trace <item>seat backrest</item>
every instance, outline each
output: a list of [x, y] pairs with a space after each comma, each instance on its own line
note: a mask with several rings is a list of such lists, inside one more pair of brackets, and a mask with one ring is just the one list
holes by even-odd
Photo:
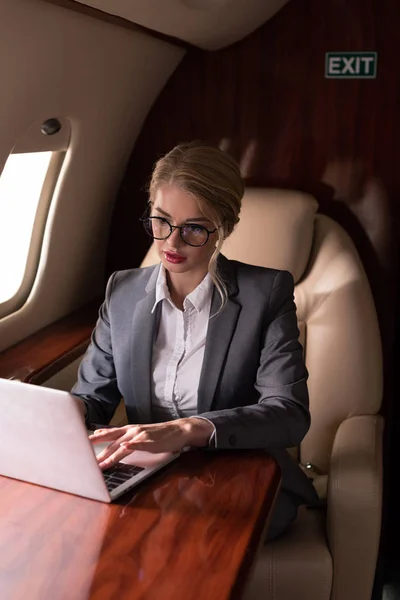
[[[301, 463], [310, 463], [320, 471], [327, 473], [334, 438], [339, 425], [348, 417], [363, 414], [374, 414], [379, 411], [382, 395], [382, 356], [379, 329], [370, 287], [360, 260], [352, 242], [343, 229], [328, 217], [317, 214], [318, 204], [311, 196], [295, 191], [255, 188], [247, 190], [244, 197], [240, 221], [231, 235], [224, 243], [222, 251], [227, 258], [261, 266], [290, 270], [295, 280], [295, 297], [301, 340], [309, 376], [310, 407], [312, 419], [311, 427], [301, 446]], [[151, 247], [141, 266], [145, 266], [158, 262], [155, 252]]]

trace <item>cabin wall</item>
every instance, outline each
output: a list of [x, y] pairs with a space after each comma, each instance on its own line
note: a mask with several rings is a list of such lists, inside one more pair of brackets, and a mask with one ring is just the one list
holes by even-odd
[[0, 173], [10, 153], [32, 124], [54, 117], [68, 120], [71, 128], [71, 138], [45, 226], [43, 243], [35, 282], [27, 302], [18, 310], [0, 320], [0, 351], [76, 309], [103, 292], [105, 261], [110, 218], [114, 201], [131, 149], [145, 117], [154, 100], [184, 54], [184, 50], [136, 31], [126, 29], [38, 0], [2, 0], [0, 22]]
[[[115, 208], [108, 259], [108, 271], [138, 265], [148, 246], [148, 240], [136, 221], [145, 207], [146, 195], [142, 188], [157, 157], [180, 142], [199, 139], [219, 145], [228, 150], [240, 161], [247, 185], [293, 188], [312, 193], [319, 202], [321, 211], [335, 219], [348, 231], [358, 249], [370, 281], [378, 313], [384, 345], [387, 375], [393, 360], [393, 335], [397, 288], [400, 173], [400, 81], [398, 32], [400, 24], [397, 0], [291, 0], [281, 11], [261, 28], [239, 43], [217, 52], [189, 51], [158, 98], [147, 118], [134, 149]], [[378, 51], [378, 72], [376, 80], [325, 79], [325, 51], [363, 51]], [[386, 378], [386, 387], [390, 389], [390, 378]]]

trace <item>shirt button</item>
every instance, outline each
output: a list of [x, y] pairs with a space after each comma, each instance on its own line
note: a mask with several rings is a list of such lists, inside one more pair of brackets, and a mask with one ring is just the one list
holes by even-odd
[[228, 440], [231, 447], [232, 445], [232, 447], [236, 446], [237, 440], [236, 436], [235, 435], [231, 435]]

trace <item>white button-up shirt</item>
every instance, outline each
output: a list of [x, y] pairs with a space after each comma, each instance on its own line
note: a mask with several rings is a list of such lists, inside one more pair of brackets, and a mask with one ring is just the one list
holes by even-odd
[[210, 275], [206, 275], [202, 282], [184, 299], [182, 312], [172, 302], [167, 284], [165, 269], [161, 264], [156, 285], [156, 299], [152, 311], [156, 309], [157, 303], [162, 302], [159, 326], [153, 348], [152, 369], [152, 417], [155, 422], [160, 422], [178, 418], [195, 416], [197, 412], [197, 394], [203, 360], [210, 313], [213, 285]]

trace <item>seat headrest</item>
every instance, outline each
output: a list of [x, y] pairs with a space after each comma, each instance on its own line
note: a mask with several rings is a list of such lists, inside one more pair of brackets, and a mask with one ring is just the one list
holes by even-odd
[[313, 240], [315, 214], [318, 208], [318, 202], [311, 196], [301, 192], [288, 190], [261, 188], [247, 188], [243, 200], [240, 220], [233, 232], [225, 241], [222, 248], [222, 253], [228, 258], [255, 265], [288, 270], [293, 276], [296, 283], [300, 280], [308, 264]]

